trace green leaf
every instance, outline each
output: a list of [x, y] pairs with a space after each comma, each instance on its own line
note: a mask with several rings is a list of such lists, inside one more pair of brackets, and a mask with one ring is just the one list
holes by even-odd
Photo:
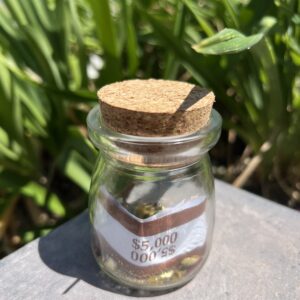
[[234, 53], [238, 53], [244, 50], [249, 49], [256, 44], [262, 39], [263, 35], [261, 33], [249, 36], [248, 37], [233, 29], [228, 29], [226, 28], [219, 32], [213, 36], [203, 40], [199, 43], [191, 47], [197, 52], [203, 54], [217, 55]]

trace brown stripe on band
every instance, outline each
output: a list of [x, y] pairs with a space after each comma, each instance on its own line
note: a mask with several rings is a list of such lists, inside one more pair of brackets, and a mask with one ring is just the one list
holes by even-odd
[[93, 241], [94, 245], [97, 255], [101, 256], [104, 264], [108, 258], [112, 258], [117, 263], [118, 267], [124, 269], [124, 272], [128, 273], [132, 273], [136, 277], [145, 277], [158, 274], [176, 267], [180, 268], [180, 264], [183, 259], [195, 255], [199, 255], [199, 260], [194, 265], [189, 267], [189, 271], [194, 268], [201, 264], [204, 257], [207, 249], [207, 245], [205, 243], [202, 247], [198, 247], [193, 250], [181, 255], [179, 255], [163, 263], [147, 266], [138, 266], [133, 264], [129, 262], [115, 251], [109, 244], [104, 237], [94, 230], [93, 235]]
[[184, 210], [179, 212], [168, 215], [158, 219], [143, 223], [131, 217], [125, 211], [121, 209], [120, 205], [112, 197], [105, 196], [101, 199], [101, 203], [109, 214], [117, 221], [122, 225], [128, 230], [136, 235], [141, 236], [149, 236], [157, 234], [166, 231], [184, 224], [200, 216], [205, 210], [206, 200], [198, 205]]

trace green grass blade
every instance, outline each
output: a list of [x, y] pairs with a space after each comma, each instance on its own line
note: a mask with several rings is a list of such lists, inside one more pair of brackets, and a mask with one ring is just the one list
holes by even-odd
[[287, 117], [286, 111], [287, 103], [288, 99], [283, 97], [282, 93], [283, 91], [283, 87], [281, 82], [281, 78], [279, 74], [277, 58], [275, 54], [274, 49], [268, 38], [265, 38], [260, 44], [251, 51], [256, 59], [260, 62], [262, 71], [265, 75], [266, 82], [264, 84], [265, 90], [268, 97], [268, 102], [266, 103], [268, 107], [268, 116], [267, 118], [270, 123], [270, 126], [279, 126], [287, 123], [286, 117]]
[[51, 212], [55, 215], [61, 217], [65, 216], [66, 212], [65, 208], [62, 201], [56, 194], [52, 193], [48, 194], [47, 189], [39, 184], [35, 182], [32, 181], [27, 184], [23, 187], [22, 186], [21, 193], [25, 196], [30, 197], [38, 206], [45, 207]]
[[[13, 97], [12, 100], [13, 100], [12, 109], [11, 115], [15, 130], [17, 140], [23, 142], [24, 138], [23, 133], [23, 123], [22, 110], [21, 103], [19, 95], [15, 93], [15, 91], [11, 93]], [[14, 85], [12, 83], [12, 89], [14, 89]]]
[[87, 169], [91, 167], [91, 166], [85, 158], [76, 151], [67, 149], [62, 155], [58, 162], [58, 166], [67, 177], [75, 183], [84, 191], [88, 193], [90, 185], [91, 174]]
[[[178, 0], [177, 3], [176, 13], [173, 32], [174, 36], [175, 37], [179, 40], [181, 40], [184, 33], [185, 21], [184, 23], [185, 18], [186, 10], [185, 12], [185, 7], [181, 0]], [[165, 69], [163, 77], [167, 79], [176, 79], [179, 66], [180, 65], [178, 61], [176, 61], [174, 53], [169, 52], [167, 56]]]
[[[30, 1], [21, 1], [23, 2], [27, 2], [28, 4], [28, 9], [30, 9], [29, 7], [30, 3], [28, 2], [31, 2], [32, 8], [38, 18], [40, 23], [43, 27], [45, 30], [54, 32], [57, 25], [57, 19], [53, 17], [53, 12], [48, 9], [47, 5], [47, 1], [33, 0]], [[63, 1], [58, 1], [61, 2], [65, 2]]]
[[101, 76], [105, 78], [105, 81], [110, 82], [115, 81], [121, 78], [120, 54], [120, 50], [118, 46], [117, 39], [115, 24], [114, 23], [111, 12], [109, 2], [108, 0], [88, 0], [91, 6], [93, 12], [94, 20], [96, 27], [96, 32], [98, 36], [100, 42], [103, 49], [107, 68], [103, 69]]
[[49, 106], [47, 102], [48, 101], [43, 101], [46, 97], [44, 93], [44, 92], [39, 89], [35, 88], [32, 88], [28, 83], [23, 81], [19, 81], [18, 84], [18, 93], [23, 105], [26, 109], [27, 112], [32, 115], [33, 119], [43, 127], [46, 127], [47, 123], [47, 121], [50, 117]]
[[9, 10], [13, 17], [14, 17], [15, 21], [17, 21], [19, 25], [27, 25], [28, 23], [28, 21], [20, 3], [18, 0], [12, 0], [14, 1], [9, 0], [5, 0], [4, 2], [6, 6]]
[[81, 189], [87, 193], [88, 193], [90, 186], [90, 184], [91, 174], [87, 172], [83, 166], [85, 162], [84, 158], [77, 153], [78, 152], [73, 152], [70, 156], [65, 167], [65, 175], [68, 177], [80, 187], [83, 188]]
[[[200, 60], [197, 60], [193, 55], [192, 51], [188, 48], [184, 47], [182, 42], [178, 41], [174, 36], [171, 31], [167, 30], [159, 21], [140, 6], [138, 6], [139, 10], [149, 22], [153, 28], [156, 34], [160, 41], [168, 50], [173, 52], [176, 56], [188, 70], [192, 75], [198, 82], [201, 86], [207, 86], [207, 82], [205, 78], [197, 71], [203, 69], [205, 73], [205, 71], [202, 66]], [[208, 77], [209, 79], [209, 74]]]
[[[0, 5], [1, 18], [0, 19], [0, 32], [5, 33], [9, 36], [10, 36], [16, 39], [19, 38], [20, 38], [20, 31], [17, 30], [17, 26], [14, 26], [11, 21], [12, 17], [9, 11], [10, 10], [7, 10], [6, 6], [2, 5], [2, 6]], [[3, 47], [3, 44], [1, 43], [2, 44], [1, 46]]]
[[137, 70], [139, 62], [138, 57], [138, 48], [137, 35], [133, 22], [133, 5], [132, 0], [122, 0], [123, 13], [124, 17], [124, 26], [126, 29], [126, 51], [128, 63], [128, 76], [132, 78], [135, 74]]
[[6, 159], [12, 162], [16, 162], [18, 161], [20, 157], [19, 153], [16, 153], [16, 150], [15, 152], [13, 148], [12, 150], [10, 146], [11, 140], [11, 136], [8, 135], [8, 132], [7, 132], [3, 129], [0, 126], [0, 157], [4, 159]]
[[35, 11], [34, 10], [33, 4], [32, 2], [34, 1], [19, 1], [19, 2], [22, 7], [22, 9], [24, 13], [25, 14], [29, 24], [33, 27], [37, 27], [41, 26], [41, 23], [40, 23]]
[[[55, 96], [59, 96], [63, 98], [68, 101], [72, 101], [80, 103], [95, 103], [97, 100], [96, 94], [87, 90], [82, 90], [72, 91], [64, 89], [60, 89], [55, 86], [45, 83], [39, 81], [31, 77], [21, 69], [12, 61], [0, 53], [0, 62], [10, 71], [21, 80], [33, 86], [33, 87], [37, 87]], [[1, 116], [1, 111], [0, 114]]]
[[[76, 42], [78, 46], [78, 50], [73, 56], [73, 53], [69, 53], [68, 59], [69, 63], [69, 68], [72, 73], [72, 78], [75, 83], [75, 87], [79, 88], [83, 86], [86, 87], [88, 84], [88, 80], [86, 71], [86, 67], [88, 63], [88, 58], [86, 54], [86, 49], [84, 41], [84, 35], [83, 28], [75, 1], [69, 1], [70, 11], [70, 15], [68, 19], [66, 17], [64, 29], [66, 33], [67, 38], [66, 39], [66, 43], [68, 43], [72, 36], [71, 37], [72, 32], [72, 28], [76, 37]], [[71, 22], [71, 24], [67, 24]]]
[[40, 29], [36, 28], [27, 28], [23, 31], [29, 43], [30, 48], [32, 52], [36, 57], [38, 61], [43, 72], [43, 79], [48, 81], [60, 88], [64, 88], [64, 84], [58, 66], [53, 57], [53, 50], [49, 40]]
[[183, 0], [184, 4], [186, 5], [189, 10], [194, 16], [198, 22], [201, 28], [205, 33], [207, 36], [211, 36], [215, 34], [215, 30], [214, 29], [206, 19], [201, 10], [201, 9], [194, 1], [190, 0]]
[[236, 9], [235, 5], [232, 0], [222, 0], [222, 2], [224, 6], [226, 12], [227, 12], [230, 19], [230, 23], [229, 21], [228, 24], [230, 27], [235, 27], [233, 28], [239, 29], [239, 26], [238, 13]]

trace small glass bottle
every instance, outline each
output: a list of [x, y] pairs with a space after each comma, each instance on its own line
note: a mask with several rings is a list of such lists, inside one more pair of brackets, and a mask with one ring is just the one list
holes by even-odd
[[92, 226], [92, 249], [98, 263], [104, 272], [119, 282], [135, 288], [147, 290], [163, 290], [181, 286], [193, 278], [203, 265], [208, 255], [211, 245], [214, 222], [214, 184], [208, 152], [216, 143], [220, 135], [221, 117], [216, 111], [212, 110], [207, 125], [192, 134], [158, 137], [148, 137], [123, 134], [109, 129], [104, 124], [99, 105], [90, 111], [87, 120], [89, 135], [93, 143], [100, 151], [91, 183], [89, 206], [90, 218]]
[[212, 107], [215, 97], [212, 92], [188, 83], [175, 81], [148, 79], [150, 80], [132, 80], [115, 83], [104, 87], [98, 92], [100, 105], [91, 110], [87, 119], [89, 135], [93, 143], [100, 151], [91, 183], [89, 207], [92, 230], [92, 246], [95, 257], [102, 270], [117, 281], [135, 288], [151, 290], [161, 290], [173, 288], [182, 285], [193, 278], [203, 265], [210, 251], [214, 221], [214, 184], [208, 152], [216, 143], [220, 135], [221, 117]]

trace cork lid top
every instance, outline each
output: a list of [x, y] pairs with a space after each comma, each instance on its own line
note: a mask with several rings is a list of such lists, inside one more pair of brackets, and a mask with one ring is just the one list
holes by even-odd
[[103, 120], [108, 127], [118, 132], [132, 135], [145, 136], [163, 136], [184, 134], [194, 132], [207, 124], [215, 97], [211, 91], [189, 83], [176, 81], [151, 79], [145, 80], [140, 80], [139, 79], [113, 83], [105, 86], [98, 91], [98, 95], [102, 114]]
[[177, 81], [148, 79], [149, 80], [129, 80], [106, 85], [98, 91], [98, 95], [99, 99], [114, 107], [128, 109], [139, 112], [158, 113], [165, 113], [172, 114], [179, 110], [183, 111], [196, 109], [205, 106], [214, 101], [214, 95], [211, 91], [189, 83]]

